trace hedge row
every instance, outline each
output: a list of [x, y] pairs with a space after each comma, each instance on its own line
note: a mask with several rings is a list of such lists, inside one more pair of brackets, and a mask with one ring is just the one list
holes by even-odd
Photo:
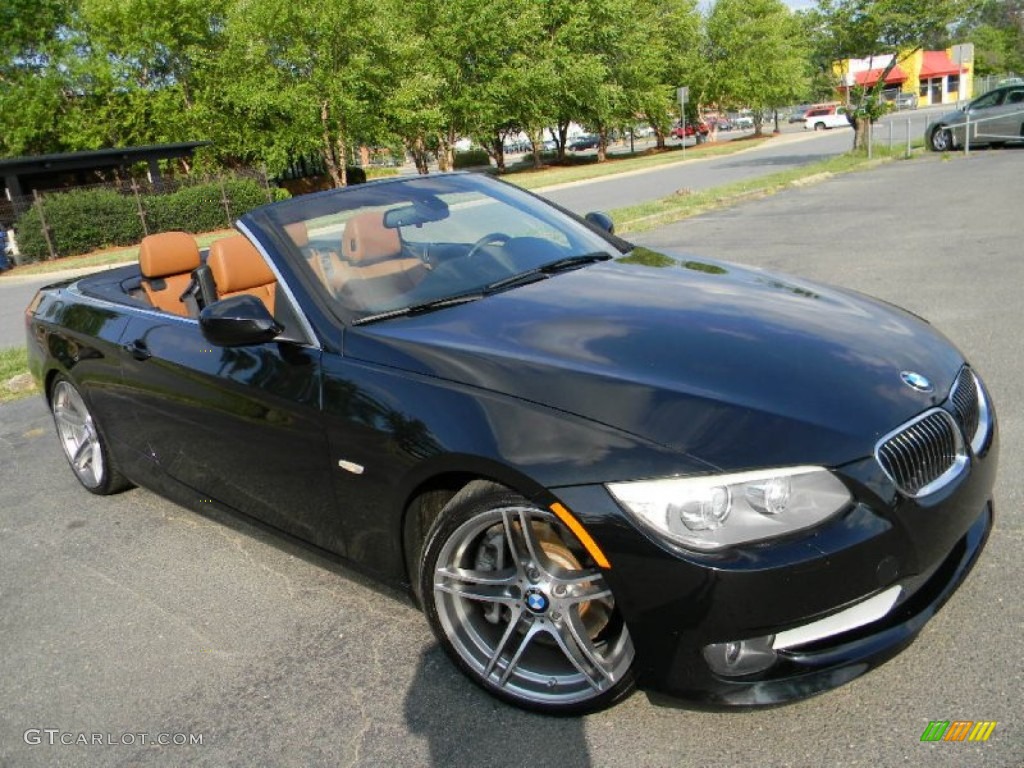
[[[77, 255], [105, 247], [135, 245], [145, 235], [136, 198], [110, 189], [87, 189], [45, 196], [17, 220], [16, 224], [21, 263], [49, 259], [50, 254], [42, 228], [39, 207], [41, 203], [54, 248], [59, 256]], [[268, 201], [266, 189], [255, 180], [235, 179], [223, 181], [223, 194], [229, 202], [227, 212], [222, 201], [222, 183], [216, 182], [185, 187], [174, 192], [141, 197], [148, 232], [179, 230], [195, 233], [226, 228], [237, 217]], [[275, 200], [288, 196], [286, 191], [275, 188], [271, 190]]]
[[490, 165], [490, 159], [486, 151], [480, 148], [456, 152], [454, 159], [454, 167], [457, 169], [485, 166]]

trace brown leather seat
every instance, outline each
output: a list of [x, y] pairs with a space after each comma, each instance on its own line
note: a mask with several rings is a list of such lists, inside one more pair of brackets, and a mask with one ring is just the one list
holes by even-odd
[[383, 304], [415, 287], [426, 275], [426, 268], [421, 260], [402, 256], [402, 248], [398, 230], [384, 227], [382, 214], [373, 211], [354, 215], [346, 224], [342, 239], [341, 260], [334, 256], [329, 282], [334, 289], [342, 291], [348, 299], [361, 306]]
[[305, 249], [309, 244], [309, 237], [307, 225], [304, 221], [299, 221], [284, 226], [285, 231], [296, 246], [300, 249]]
[[198, 247], [193, 237], [185, 232], [165, 232], [144, 237], [140, 246], [139, 261], [142, 277], [142, 286], [147, 298], [155, 308], [182, 316], [188, 316], [188, 310], [180, 298], [190, 284], [192, 271], [200, 266], [200, 256]]
[[207, 264], [210, 268], [220, 299], [245, 294], [255, 296], [263, 302], [271, 314], [275, 312], [276, 278], [264, 259], [250, 241], [240, 234], [216, 241], [211, 245]]

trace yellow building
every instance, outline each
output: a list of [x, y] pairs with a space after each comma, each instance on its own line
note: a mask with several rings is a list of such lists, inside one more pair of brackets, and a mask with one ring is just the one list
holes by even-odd
[[[973, 51], [970, 45], [957, 45], [945, 50], [933, 51], [918, 50], [899, 58], [896, 65], [886, 74], [883, 92], [888, 99], [895, 99], [900, 93], [916, 95], [918, 106], [950, 104], [973, 97]], [[893, 58], [890, 53], [861, 59], [848, 59], [835, 62], [833, 69], [840, 82], [838, 90], [845, 99], [851, 89], [858, 86], [874, 87]]]

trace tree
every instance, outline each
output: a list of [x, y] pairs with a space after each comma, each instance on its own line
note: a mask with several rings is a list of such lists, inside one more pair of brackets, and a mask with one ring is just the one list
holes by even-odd
[[833, 61], [851, 58], [866, 58], [888, 56], [887, 63], [873, 86], [858, 88], [849, 113], [854, 129], [854, 149], [865, 147], [872, 122], [884, 111], [880, 96], [887, 76], [897, 64], [925, 46], [930, 41], [944, 39], [951, 24], [964, 17], [974, 0], [819, 0], [818, 13], [822, 34]]
[[336, 0], [304, 4], [293, 0], [254, 0], [233, 4], [226, 19], [227, 42], [223, 56], [211, 64], [211, 76], [203, 97], [207, 120], [218, 129], [215, 134], [218, 147], [224, 156], [265, 161], [272, 172], [279, 171], [301, 156], [319, 156], [336, 186], [345, 186], [349, 150], [358, 143], [383, 138], [386, 126], [378, 108], [390, 74], [386, 68], [389, 36], [386, 21], [372, 0]]
[[800, 22], [780, 0], [717, 0], [711, 9], [707, 23], [708, 55], [712, 68], [708, 90], [712, 100], [735, 107], [748, 107], [753, 111], [756, 133], [761, 134], [763, 112], [791, 103], [805, 90], [807, 83], [806, 69], [807, 55]]
[[0, 155], [12, 156], [56, 152], [66, 149], [61, 118], [65, 107], [75, 96], [63, 64], [71, 54], [71, 46], [65, 33], [70, 27], [78, 5], [71, 0], [5, 0], [0, 6], [0, 140]]
[[954, 36], [957, 42], [972, 42], [975, 46], [974, 72], [979, 75], [995, 75], [1011, 72], [1024, 74], [1024, 0], [983, 0], [975, 8], [955, 29]]

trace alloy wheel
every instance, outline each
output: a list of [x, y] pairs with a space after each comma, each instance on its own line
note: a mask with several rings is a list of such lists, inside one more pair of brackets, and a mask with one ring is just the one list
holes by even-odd
[[518, 505], [493, 508], [470, 517], [447, 537], [440, 549], [433, 572], [433, 603], [443, 633], [460, 661], [484, 686], [520, 705], [549, 710], [564, 709], [612, 696], [628, 676], [635, 653], [627, 629], [614, 609], [614, 599], [599, 568], [585, 565], [569, 545], [573, 536], [552, 513], [535, 507]]
[[91, 489], [98, 488], [103, 482], [105, 465], [102, 447], [94, 421], [79, 392], [68, 381], [60, 381], [55, 386], [52, 395], [52, 411], [63, 449], [72, 468], [83, 485]]

